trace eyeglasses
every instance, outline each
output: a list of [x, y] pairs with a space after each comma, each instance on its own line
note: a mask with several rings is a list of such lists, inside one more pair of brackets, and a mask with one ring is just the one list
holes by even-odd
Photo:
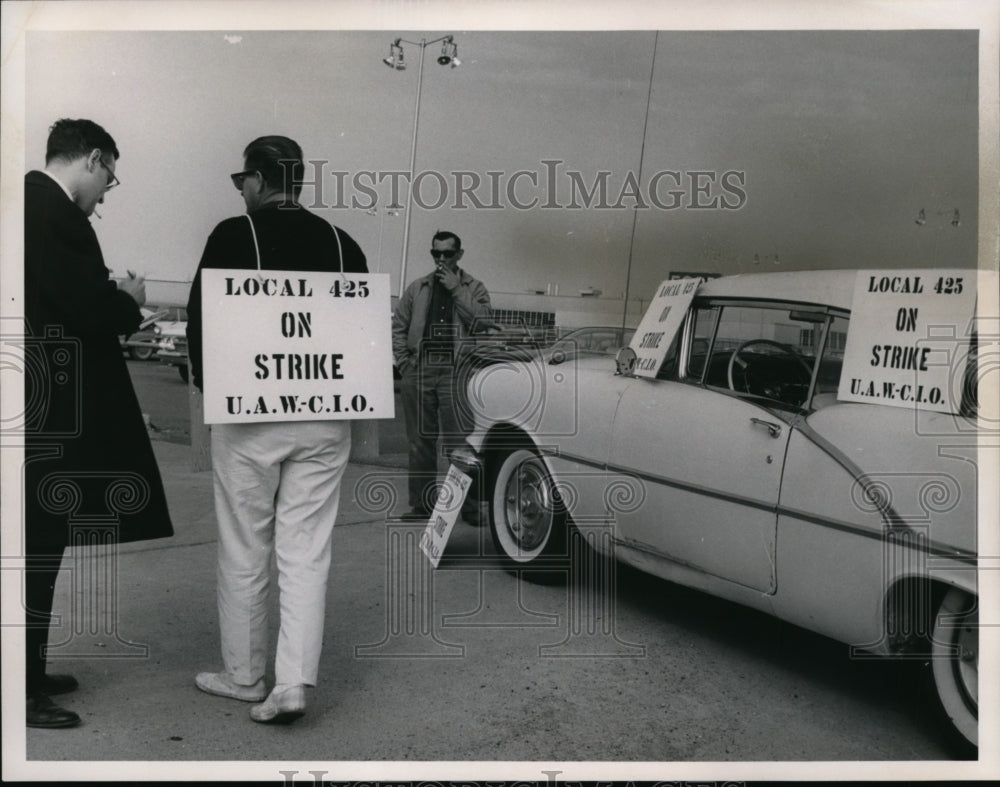
[[457, 254], [459, 250], [443, 250], [433, 249], [429, 252], [434, 259], [438, 259], [442, 258], [447, 259], [451, 259]]
[[120, 180], [117, 177], [104, 162], [103, 160], [99, 159], [98, 160], [99, 165], [108, 172], [109, 178], [106, 187], [106, 192], [121, 184]]
[[249, 176], [255, 174], [257, 170], [248, 170], [231, 174], [230, 177], [235, 187], [238, 191], [242, 191], [244, 179]]

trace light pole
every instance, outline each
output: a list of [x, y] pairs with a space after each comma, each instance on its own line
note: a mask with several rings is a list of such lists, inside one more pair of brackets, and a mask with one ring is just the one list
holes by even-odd
[[[642, 137], [639, 154], [638, 182], [642, 183], [642, 167], [645, 155], [645, 149], [650, 115], [653, 86], [655, 71], [659, 31], [655, 31], [654, 35], [650, 66], [648, 88]], [[622, 326], [623, 335], [627, 327], [628, 317], [628, 308], [631, 286], [631, 276], [634, 246], [637, 231], [638, 209], [633, 207], [632, 222], [628, 251], [622, 320]], [[639, 320], [645, 312], [639, 311]]]
[[379, 224], [377, 254], [375, 268], [374, 272], [379, 272], [381, 268], [383, 232], [384, 226], [384, 219], [386, 215], [394, 217], [400, 214], [392, 205], [384, 211], [380, 211], [376, 205], [366, 211], [366, 214], [372, 216], [379, 215]]
[[403, 43], [421, 47], [416, 88], [414, 115], [409, 169], [410, 181], [405, 210], [403, 239], [402, 243], [399, 294], [401, 298], [405, 287], [405, 278], [407, 262], [407, 251], [413, 199], [413, 190], [422, 81], [424, 54], [426, 47], [438, 43], [442, 43], [442, 50], [437, 60], [438, 64], [444, 66], [458, 67], [461, 63], [457, 56], [457, 47], [451, 34], [429, 41], [422, 39], [418, 42], [397, 38], [390, 44], [390, 55], [382, 60], [384, 64], [395, 70], [400, 71], [406, 68], [402, 45]]

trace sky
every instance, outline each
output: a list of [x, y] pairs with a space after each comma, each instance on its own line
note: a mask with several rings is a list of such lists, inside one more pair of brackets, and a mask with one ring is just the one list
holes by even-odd
[[[429, 241], [437, 228], [458, 232], [467, 250], [462, 263], [494, 292], [601, 290], [605, 297], [646, 296], [672, 271], [724, 273], [846, 267], [974, 267], [977, 263], [978, 203], [978, 32], [965, 30], [627, 31], [438, 30], [320, 31], [246, 30], [237, 26], [219, 31], [39, 31], [26, 34], [25, 166], [42, 167], [47, 127], [58, 117], [90, 117], [103, 125], [119, 143], [121, 188], [109, 195], [95, 223], [109, 267], [119, 276], [132, 269], [155, 281], [189, 282], [214, 224], [245, 209], [227, 174], [242, 169], [242, 150], [253, 137], [277, 132], [298, 140], [323, 191], [307, 186], [302, 201], [359, 240], [373, 270], [391, 273], [393, 293], [398, 291], [405, 213], [391, 210], [393, 178], [405, 202], [421, 46], [403, 43], [408, 69], [397, 72], [381, 63], [395, 37], [417, 42], [451, 33], [459, 47], [460, 68], [439, 67], [440, 44], [426, 46], [414, 171], [422, 187], [412, 209], [406, 280], [430, 270]], [[604, 178], [606, 196], [588, 193]], [[479, 188], [459, 192], [478, 178]]]

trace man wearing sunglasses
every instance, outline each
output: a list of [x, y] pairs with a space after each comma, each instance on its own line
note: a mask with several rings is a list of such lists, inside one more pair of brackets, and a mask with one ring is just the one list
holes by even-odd
[[[465, 399], [456, 388], [456, 380], [465, 376], [455, 373], [468, 356], [470, 348], [464, 339], [485, 325], [491, 314], [490, 297], [485, 285], [457, 266], [464, 253], [460, 238], [452, 232], [438, 231], [433, 237], [430, 253], [436, 269], [406, 287], [394, 312], [392, 327], [394, 360], [402, 379], [400, 387], [409, 449], [409, 471], [408, 494], [410, 509], [402, 518], [410, 520], [427, 520], [434, 507], [438, 456], [437, 445], [440, 432], [444, 453], [463, 444], [468, 428], [461, 404]], [[462, 516], [472, 524], [478, 523], [475, 502], [470, 500], [463, 507]]]
[[[305, 686], [316, 686], [322, 644], [328, 579], [332, 555], [332, 536], [350, 450], [350, 420], [214, 424], [211, 441], [218, 537], [217, 597], [223, 671], [197, 673], [194, 684], [205, 693], [256, 704], [249, 710], [250, 719], [262, 723], [285, 723], [302, 716], [306, 709]], [[246, 214], [221, 221], [209, 236], [191, 290], [188, 305], [189, 358], [193, 383], [201, 389], [203, 377], [201, 272], [207, 268], [222, 268], [367, 273], [366, 256], [350, 235], [304, 207], [298, 200], [304, 173], [303, 153], [296, 141], [280, 135], [256, 138], [244, 149], [242, 170], [230, 176], [246, 207]], [[268, 651], [268, 589], [271, 561], [276, 556], [280, 620], [274, 666], [275, 684], [269, 693], [264, 682]]]
[[[62, 119], [50, 127], [44, 170], [28, 172], [25, 179], [24, 286], [27, 336], [24, 341], [25, 373], [25, 563], [24, 586], [26, 658], [27, 727], [64, 728], [80, 724], [79, 714], [56, 705], [49, 696], [74, 691], [78, 682], [70, 675], [46, 674], [46, 654], [54, 588], [65, 547], [90, 542], [85, 523], [96, 514], [118, 520], [100, 533], [103, 545], [166, 537], [173, 533], [158, 467], [119, 341], [119, 335], [135, 332], [142, 319], [139, 307], [146, 301], [143, 278], [132, 275], [118, 283], [110, 279], [96, 234], [89, 219], [110, 189], [119, 184], [115, 172], [119, 152], [112, 137], [94, 121]], [[137, 497], [130, 511], [114, 511], [113, 490]], [[73, 626], [81, 632], [96, 621], [77, 621]], [[71, 628], [65, 621], [58, 635], [64, 640]]]

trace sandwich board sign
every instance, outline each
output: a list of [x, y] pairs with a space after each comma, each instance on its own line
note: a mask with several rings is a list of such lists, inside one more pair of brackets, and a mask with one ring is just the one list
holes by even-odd
[[394, 418], [392, 367], [390, 286], [388, 274], [202, 269], [204, 422], [209, 423], [255, 423], [293, 421]]

